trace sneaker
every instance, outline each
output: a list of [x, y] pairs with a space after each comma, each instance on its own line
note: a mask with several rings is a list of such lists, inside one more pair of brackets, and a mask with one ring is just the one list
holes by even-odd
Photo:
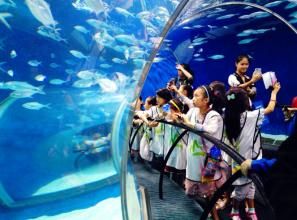
[[247, 216], [248, 220], [258, 220], [257, 216], [255, 212], [251, 213], [247, 212]]
[[240, 215], [239, 213], [232, 213], [228, 216], [233, 220], [241, 220]]

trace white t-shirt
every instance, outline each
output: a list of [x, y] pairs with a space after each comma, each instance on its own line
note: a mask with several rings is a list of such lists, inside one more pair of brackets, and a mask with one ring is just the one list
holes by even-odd
[[[206, 155], [209, 151], [213, 145], [212, 143], [206, 140], [202, 140], [202, 138], [196, 134], [190, 133], [189, 136], [187, 150], [187, 161], [186, 174], [186, 178], [193, 181], [201, 181], [201, 173], [203, 166], [204, 168], [204, 163]], [[223, 129], [223, 120], [220, 114], [213, 110], [209, 111], [204, 120], [199, 112], [199, 108], [191, 108], [187, 114], [187, 116], [191, 123], [195, 123], [195, 129], [200, 130], [198, 131], [203, 131], [216, 138], [221, 140]]]
[[[236, 146], [234, 146], [238, 153], [239, 153], [246, 159], [254, 159], [258, 154], [260, 155], [256, 158], [261, 160], [262, 155], [260, 151], [260, 141], [259, 143], [258, 139], [254, 145], [254, 136], [256, 129], [260, 127], [262, 125], [264, 118], [264, 108], [262, 108], [252, 111], [247, 111], [241, 114], [240, 123], [241, 128], [241, 132], [234, 145]], [[241, 185], [246, 184], [251, 181], [249, 178], [245, 177], [241, 177], [234, 182], [233, 185]], [[224, 142], [229, 145], [231, 145], [227, 137], [226, 137]], [[233, 162], [232, 163], [233, 168], [234, 167], [238, 165], [237, 164]]]
[[[182, 170], [186, 169], [186, 152], [188, 137], [187, 133], [177, 144], [171, 154], [168, 160], [166, 165], [169, 166], [173, 167], [177, 169]], [[178, 128], [171, 125], [165, 125], [164, 147], [164, 151], [165, 153], [164, 157], [166, 156], [169, 150], [175, 141], [180, 135], [184, 130], [185, 129]]]
[[[240, 134], [236, 141], [235, 147], [240, 154], [247, 159], [252, 159], [254, 158], [256, 149], [253, 149], [254, 147], [254, 136], [256, 128], [261, 126], [263, 122], [264, 118], [264, 108], [262, 108], [252, 111], [247, 111], [241, 114], [240, 123], [240, 125], [242, 129]], [[260, 146], [255, 146], [255, 147], [259, 147]]]
[[229, 74], [228, 81], [229, 86], [234, 87], [236, 87], [240, 85], [242, 83], [239, 82], [234, 74], [231, 74], [230, 76]]
[[[165, 127], [163, 123], [159, 123], [157, 127], [152, 128], [152, 140], [150, 144], [150, 151], [151, 151], [160, 156], [164, 155], [164, 137]], [[152, 106], [149, 110], [145, 111], [148, 115], [150, 117], [153, 119], [164, 119], [165, 115], [163, 110], [162, 107]]]

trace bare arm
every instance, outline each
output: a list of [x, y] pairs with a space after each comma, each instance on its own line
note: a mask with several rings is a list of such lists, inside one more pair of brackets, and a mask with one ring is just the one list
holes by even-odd
[[191, 75], [192, 74], [188, 72], [183, 66], [179, 64], [179, 65], [176, 66], [177, 69], [182, 71], [185, 76], [186, 76], [188, 80], [192, 79], [194, 77]]
[[273, 89], [271, 93], [271, 97], [268, 105], [264, 110], [264, 114], [266, 115], [274, 111], [276, 104], [277, 93], [278, 93], [281, 87], [279, 82], [278, 82], [274, 84]]
[[239, 85], [238, 87], [246, 89], [248, 87], [252, 84], [256, 82], [260, 79], [262, 78], [261, 74], [257, 73], [253, 73], [252, 79], [249, 81], [245, 83]]
[[188, 105], [189, 109], [190, 108], [194, 107], [193, 102], [193, 101], [180, 92], [174, 84], [170, 85], [167, 88], [171, 91], [172, 91], [176, 93], [179, 98], [180, 96], [181, 101], [187, 105]]

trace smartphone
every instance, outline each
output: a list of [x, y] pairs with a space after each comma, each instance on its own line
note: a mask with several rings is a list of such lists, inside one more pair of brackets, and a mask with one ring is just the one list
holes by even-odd
[[255, 68], [254, 72], [259, 73], [261, 74], [262, 72], [261, 68]]

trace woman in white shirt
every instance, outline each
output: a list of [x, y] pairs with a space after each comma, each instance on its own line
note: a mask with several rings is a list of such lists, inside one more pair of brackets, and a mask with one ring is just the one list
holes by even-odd
[[256, 88], [254, 84], [256, 82], [260, 79], [261, 79], [261, 74], [257, 72], [253, 72], [252, 78], [246, 75], [249, 66], [250, 60], [250, 58], [246, 55], [241, 55], [239, 56], [238, 56], [235, 62], [236, 70], [234, 74], [229, 75], [228, 79], [228, 83], [230, 87], [238, 87], [243, 89], [247, 91], [248, 95], [251, 100], [256, 96]]

